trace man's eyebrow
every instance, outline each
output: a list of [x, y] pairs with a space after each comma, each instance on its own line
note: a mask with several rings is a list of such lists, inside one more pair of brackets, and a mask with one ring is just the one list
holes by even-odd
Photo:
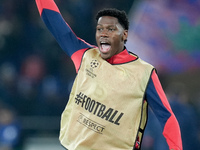
[[[105, 25], [108, 27], [115, 27], [117, 25], [115, 24], [104, 24]], [[103, 26], [103, 24], [99, 24], [96, 25], [99, 26]]]

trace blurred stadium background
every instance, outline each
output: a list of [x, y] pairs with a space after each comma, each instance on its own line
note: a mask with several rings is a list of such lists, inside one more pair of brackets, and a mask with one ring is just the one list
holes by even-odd
[[[60, 48], [41, 20], [37, 9], [34, 0], [0, 0], [0, 150], [63, 150], [58, 141], [60, 116], [67, 102], [70, 90], [75, 74], [73, 63], [71, 61]], [[95, 15], [99, 9], [106, 7], [113, 7], [124, 10], [129, 14], [130, 24], [129, 38], [127, 44], [127, 48], [131, 51], [137, 54], [143, 59], [152, 64], [156, 67], [162, 84], [175, 114], [180, 124], [184, 150], [200, 149], [200, 52], [200, 0], [135, 0], [108, 0], [104, 1], [100, 0], [55, 0], [63, 16], [68, 23], [77, 35], [92, 44], [95, 44]], [[149, 120], [143, 142], [142, 150], [167, 150], [165, 141], [161, 134], [161, 130], [156, 119], [149, 109]]]

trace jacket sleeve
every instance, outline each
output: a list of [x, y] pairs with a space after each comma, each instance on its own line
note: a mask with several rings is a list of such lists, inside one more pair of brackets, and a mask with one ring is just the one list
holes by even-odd
[[71, 29], [70, 27], [65, 21], [60, 13], [60, 12], [57, 6], [53, 0], [35, 0], [41, 17], [47, 27], [52, 34], [53, 35], [60, 46], [73, 61], [75, 65], [76, 69], [76, 71], [78, 70], [81, 62], [82, 57], [85, 51], [89, 48], [94, 47], [87, 43], [83, 40], [77, 37]]
[[149, 105], [153, 111], [160, 123], [162, 128], [163, 134], [166, 140], [170, 150], [182, 150], [182, 142], [180, 129], [179, 124], [172, 110], [165, 94], [163, 90], [158, 77], [155, 71], [156, 70], [154, 70], [151, 75], [147, 88], [146, 93], [146, 98]]

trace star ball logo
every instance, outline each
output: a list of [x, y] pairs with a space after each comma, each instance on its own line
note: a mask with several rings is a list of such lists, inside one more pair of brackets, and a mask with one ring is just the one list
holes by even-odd
[[97, 68], [99, 64], [100, 63], [96, 60], [92, 60], [90, 63], [90, 68], [86, 68], [86, 75], [91, 76], [89, 77], [95, 78], [97, 76], [93, 71], [93, 69]]
[[97, 60], [92, 60], [90, 64], [91, 68], [93, 68], [93, 69], [97, 67], [99, 64]]

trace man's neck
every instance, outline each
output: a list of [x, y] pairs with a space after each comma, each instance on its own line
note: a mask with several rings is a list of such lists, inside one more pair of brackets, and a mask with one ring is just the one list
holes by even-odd
[[117, 54], [106, 60], [108, 62], [111, 64], [120, 64], [125, 63], [136, 60], [138, 57], [135, 55], [133, 55], [129, 54], [129, 53], [126, 48], [123, 50], [123, 51]]

